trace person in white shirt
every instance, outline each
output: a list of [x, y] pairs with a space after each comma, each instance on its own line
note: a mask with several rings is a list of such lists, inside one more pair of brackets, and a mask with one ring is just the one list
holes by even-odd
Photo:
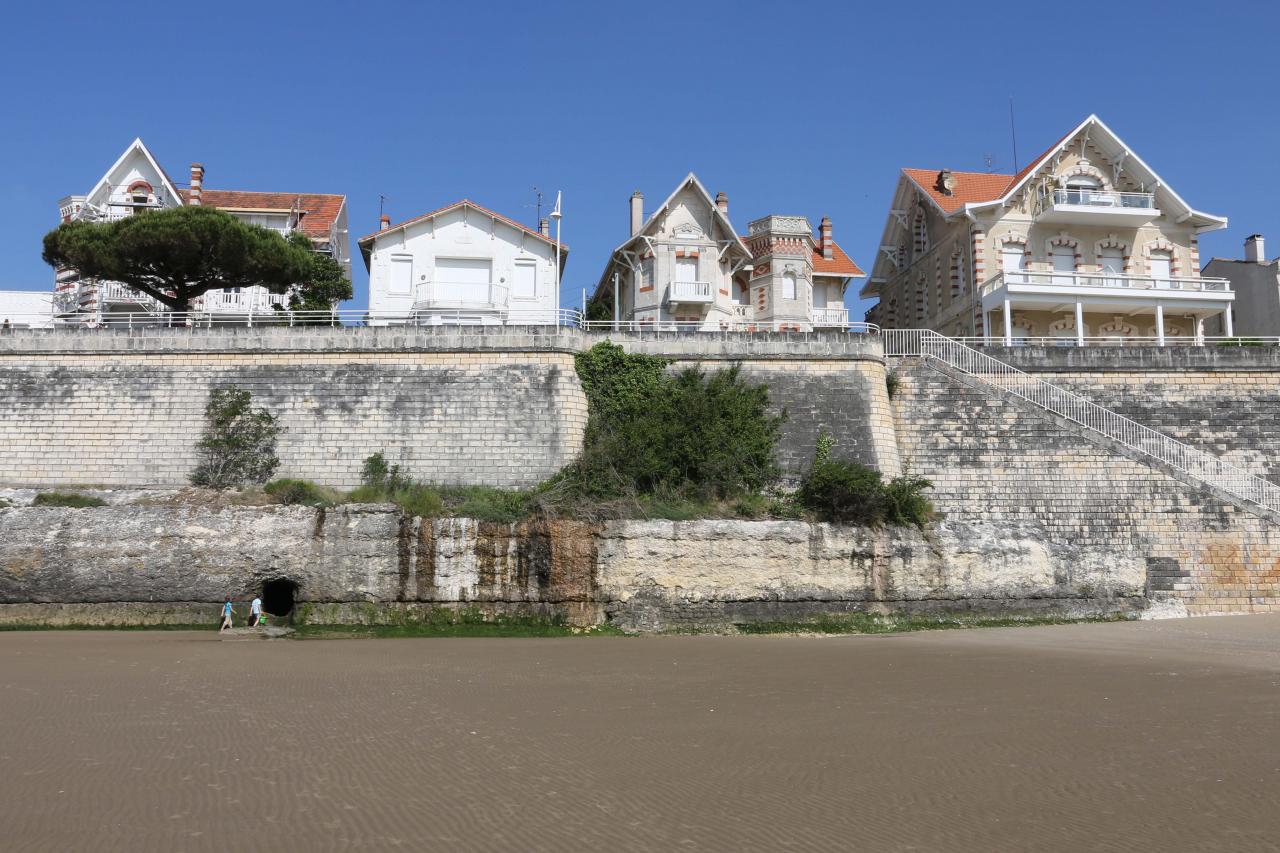
[[252, 601], [250, 606], [249, 627], [255, 627], [260, 624], [262, 616], [262, 603], [259, 597], [255, 597]]

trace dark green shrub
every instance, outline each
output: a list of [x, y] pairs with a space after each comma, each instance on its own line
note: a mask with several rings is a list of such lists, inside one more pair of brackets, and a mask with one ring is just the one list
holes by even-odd
[[891, 372], [886, 374], [886, 388], [887, 396], [891, 399], [895, 397], [900, 387], [900, 378], [894, 373]]
[[250, 391], [233, 386], [212, 390], [205, 412], [206, 430], [197, 445], [201, 460], [189, 478], [194, 485], [220, 489], [238, 488], [244, 485], [263, 483], [269, 480], [279, 465], [275, 450], [277, 437], [284, 430], [276, 423], [276, 418], [265, 410], [251, 408], [252, 395]]
[[549, 484], [550, 489], [603, 499], [633, 495], [663, 495], [698, 501], [729, 498], [759, 491], [778, 476], [774, 453], [783, 417], [769, 415], [767, 387], [745, 381], [737, 366], [707, 374], [693, 368], [669, 375], [666, 360], [650, 356], [626, 354], [619, 346], [604, 341], [576, 357], [577, 370], [589, 400], [589, 419], [582, 456]]
[[31, 505], [36, 506], [80, 508], [107, 506], [107, 502], [99, 497], [76, 493], [58, 492], [43, 492], [36, 494]]
[[886, 483], [880, 472], [855, 462], [830, 458], [835, 440], [824, 431], [819, 437], [812, 466], [803, 479], [797, 494], [798, 502], [827, 522], [868, 526], [925, 524], [933, 514], [932, 504], [923, 492], [932, 486], [927, 480], [913, 477], [900, 477]]
[[283, 505], [304, 505], [317, 507], [334, 505], [341, 502], [341, 496], [332, 490], [318, 485], [310, 481], [301, 479], [281, 478], [267, 483], [262, 489], [265, 493], [277, 499]]

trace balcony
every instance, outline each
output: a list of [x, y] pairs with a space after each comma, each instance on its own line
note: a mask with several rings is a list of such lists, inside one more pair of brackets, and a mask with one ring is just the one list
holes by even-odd
[[1008, 304], [1017, 309], [1059, 311], [1068, 311], [1076, 304], [1088, 311], [1127, 313], [1134, 310], [1145, 311], [1160, 305], [1170, 310], [1179, 310], [1210, 315], [1227, 310], [1235, 299], [1228, 280], [1220, 278], [1136, 276], [1110, 272], [1013, 271], [1001, 273], [988, 280], [981, 289], [981, 305], [983, 312], [997, 310]]
[[287, 295], [271, 293], [262, 288], [252, 287], [230, 292], [222, 290], [210, 291], [198, 298], [193, 310], [201, 310], [215, 314], [262, 314], [273, 312], [277, 306], [284, 307], [289, 303]]
[[845, 308], [815, 308], [813, 312], [813, 325], [816, 327], [845, 327], [848, 323], [848, 310]]
[[507, 307], [509, 299], [509, 288], [504, 285], [481, 282], [434, 281], [419, 285], [416, 290], [413, 311], [423, 311], [437, 309], [489, 310], [499, 310]]
[[1117, 192], [1083, 188], [1060, 188], [1039, 199], [1036, 221], [1040, 223], [1093, 225], [1109, 225], [1135, 227], [1145, 224], [1160, 216], [1153, 193]]
[[1210, 293], [1220, 295], [1232, 293], [1228, 279], [1203, 277], [1160, 277], [1131, 275], [1112, 272], [1017, 271], [999, 273], [984, 284], [982, 290], [983, 297], [1002, 288], [1029, 292], [1061, 292], [1079, 289], [1125, 291], [1173, 291], [1187, 293]]
[[671, 281], [668, 286], [666, 301], [670, 304], [690, 304], [701, 305], [710, 304], [714, 301], [713, 288], [711, 282], [695, 281]]
[[150, 311], [162, 308], [161, 304], [155, 299], [119, 282], [109, 281], [98, 281], [97, 286], [98, 301], [101, 307], [117, 305], [132, 307], [135, 311], [139, 308]]

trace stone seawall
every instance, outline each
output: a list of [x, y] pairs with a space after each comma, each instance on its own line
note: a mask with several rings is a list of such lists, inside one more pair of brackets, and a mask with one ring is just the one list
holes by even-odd
[[775, 409], [789, 411], [778, 456], [785, 474], [793, 481], [811, 458], [815, 438], [823, 427], [842, 436], [838, 453], [896, 473], [897, 453], [879, 341], [870, 336], [829, 333], [803, 336], [647, 333], [600, 334], [551, 327], [351, 328], [265, 328], [99, 330], [16, 332], [0, 335], [0, 486], [176, 486], [187, 482], [210, 389], [232, 383], [253, 391], [255, 402], [271, 411], [288, 431], [279, 439], [280, 476], [298, 477], [341, 488], [356, 486], [363, 458], [378, 449], [416, 478], [442, 483], [526, 487], [546, 479], [578, 455], [587, 418], [586, 400], [574, 368], [574, 354], [608, 338], [628, 349], [713, 368], [739, 362], [750, 378], [769, 383]]
[[[897, 368], [899, 387], [894, 399], [904, 470], [933, 482], [933, 499], [952, 524], [978, 523], [1014, 528], [1030, 522], [1038, 526], [1044, 547], [1051, 552], [1071, 546], [1129, 552], [1145, 565], [1148, 593], [1180, 600], [1191, 613], [1266, 611], [1280, 609], [1280, 526], [1267, 517], [1178, 479], [1166, 470], [1123, 455], [1083, 429], [1061, 423], [1034, 408], [965, 384], [920, 361], [908, 360]], [[1245, 368], [1273, 359], [1270, 353], [1233, 353], [1214, 362], [1202, 352], [1163, 351], [1155, 361], [1142, 352], [1115, 349], [1099, 355], [993, 353], [1025, 369], [1044, 368], [1046, 379], [1264, 475], [1280, 444], [1273, 420], [1280, 397], [1280, 373]], [[1097, 373], [1082, 369], [1079, 359], [1096, 360]]]
[[325, 510], [286, 507], [119, 506], [82, 509], [29, 507], [0, 509], [0, 623], [88, 624], [210, 621], [227, 595], [244, 602], [272, 585], [289, 584], [296, 613], [314, 620], [349, 622], [386, 620], [405, 610], [474, 606], [486, 611], [561, 615], [580, 625], [609, 621], [629, 630], [719, 627], [743, 621], [804, 618], [825, 612], [941, 610], [1094, 613], [1143, 607], [1145, 571], [1141, 555], [1102, 548], [1044, 546], [1044, 532], [1031, 522], [1016, 529], [977, 524], [873, 530], [789, 521], [610, 522], [596, 527], [569, 521], [535, 521], [510, 525], [455, 518], [429, 520], [407, 517], [388, 505], [354, 505]]

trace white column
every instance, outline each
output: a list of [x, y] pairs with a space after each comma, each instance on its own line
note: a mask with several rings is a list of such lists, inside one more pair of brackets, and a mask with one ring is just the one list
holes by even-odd
[[990, 317], [989, 312], [984, 309], [982, 312], [982, 317], [984, 345], [990, 346], [991, 330]]
[[1224, 312], [1225, 335], [1228, 337], [1234, 337], [1232, 310], [1229, 305]]
[[1011, 302], [1006, 297], [1003, 301], [1004, 344], [1007, 348], [1012, 346], [1011, 322]]
[[1165, 339], [1164, 316], [1163, 308], [1162, 304], [1156, 303], [1156, 325], [1158, 346], [1165, 347]]
[[1077, 347], [1084, 347], [1083, 307], [1080, 301], [1075, 302], [1075, 323], [1077, 343]]

